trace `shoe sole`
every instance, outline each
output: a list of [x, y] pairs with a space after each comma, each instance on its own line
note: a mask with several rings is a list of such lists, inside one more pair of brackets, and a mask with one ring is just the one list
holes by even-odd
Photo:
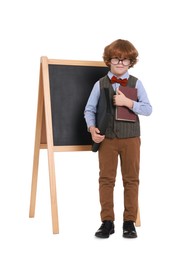
[[124, 238], [130, 238], [128, 239], [132, 238], [130, 239], [134, 238], [137, 238], [137, 235], [132, 236], [134, 235], [123, 235]]
[[116, 232], [113, 230], [111, 230], [109, 234], [110, 235], [104, 236], [100, 236], [102, 235], [95, 234], [96, 237], [101, 238], [110, 238], [108, 237]]

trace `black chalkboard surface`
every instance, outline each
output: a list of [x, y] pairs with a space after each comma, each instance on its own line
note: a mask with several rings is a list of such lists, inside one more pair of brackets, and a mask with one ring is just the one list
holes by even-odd
[[51, 107], [52, 118], [53, 134], [53, 142], [55, 146], [65, 146], [92, 145], [92, 140], [89, 132], [88, 134], [86, 123], [84, 117], [84, 109], [93, 86], [97, 80], [98, 80], [109, 72], [107, 67], [88, 66], [72, 65], [67, 65], [49, 64], [49, 79], [50, 85]]

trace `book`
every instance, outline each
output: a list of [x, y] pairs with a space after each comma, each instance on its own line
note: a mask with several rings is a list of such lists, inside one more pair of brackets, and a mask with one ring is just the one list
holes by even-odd
[[[118, 120], [134, 122], [137, 120], [137, 116], [133, 111], [128, 108], [124, 106], [116, 106], [116, 108], [115, 119]], [[120, 85], [119, 88], [120, 91], [127, 97], [135, 101], [137, 101], [137, 89], [132, 87], [125, 87]]]

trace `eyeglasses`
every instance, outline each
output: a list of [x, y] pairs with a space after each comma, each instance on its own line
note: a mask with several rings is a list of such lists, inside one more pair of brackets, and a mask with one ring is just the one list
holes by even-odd
[[118, 65], [120, 62], [120, 60], [122, 64], [126, 66], [130, 65], [131, 63], [132, 62], [128, 59], [127, 58], [123, 59], [115, 58], [111, 58], [110, 61], [112, 65]]

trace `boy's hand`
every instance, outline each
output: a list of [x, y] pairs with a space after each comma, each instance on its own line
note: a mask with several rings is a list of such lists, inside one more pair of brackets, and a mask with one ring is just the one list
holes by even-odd
[[101, 135], [99, 129], [93, 126], [92, 125], [89, 129], [90, 133], [91, 133], [92, 139], [95, 143], [99, 143], [103, 141], [105, 137], [105, 135]]
[[118, 88], [117, 90], [117, 95], [114, 95], [113, 98], [113, 104], [116, 106], [125, 106], [131, 109], [133, 108], [133, 101], [125, 96]]

